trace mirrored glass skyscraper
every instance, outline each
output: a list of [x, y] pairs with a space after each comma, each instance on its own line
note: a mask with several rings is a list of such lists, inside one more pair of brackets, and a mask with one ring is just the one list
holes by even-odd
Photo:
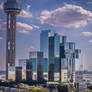
[[[48, 71], [48, 79], [51, 81], [55, 80], [54, 79], [54, 74], [55, 72], [59, 72], [59, 67], [56, 66], [59, 66], [59, 49], [60, 39], [60, 35], [58, 35], [55, 31], [51, 30], [45, 30], [41, 32], [40, 37], [40, 50], [43, 52], [44, 56], [44, 62], [46, 62], [45, 58], [46, 59], [47, 57], [47, 63], [48, 61], [47, 65], [48, 64], [46, 69], [47, 69], [49, 70], [45, 70]], [[44, 68], [46, 66], [45, 64]]]

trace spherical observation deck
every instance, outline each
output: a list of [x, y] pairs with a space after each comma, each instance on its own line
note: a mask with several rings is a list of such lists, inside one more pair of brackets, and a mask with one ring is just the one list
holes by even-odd
[[12, 12], [19, 13], [21, 10], [21, 4], [18, 2], [8, 2], [4, 3], [4, 9], [6, 13], [8, 12]]

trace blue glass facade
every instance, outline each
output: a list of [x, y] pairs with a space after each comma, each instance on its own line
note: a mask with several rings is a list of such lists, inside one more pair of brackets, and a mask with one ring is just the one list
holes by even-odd
[[44, 63], [43, 56], [43, 52], [37, 51], [38, 52], [34, 51], [29, 53], [29, 59], [30, 57], [29, 62], [33, 63], [32, 64], [32, 71], [37, 73], [37, 80], [39, 80], [43, 79], [43, 68], [44, 64], [43, 61]]
[[30, 61], [28, 62], [32, 62], [32, 70], [33, 72], [37, 72], [37, 59], [36, 58], [32, 58], [28, 60]]
[[42, 51], [44, 56], [44, 58], [48, 58], [48, 34], [50, 30], [44, 30], [46, 31], [41, 31], [40, 38], [40, 51]]
[[48, 59], [46, 58], [44, 58], [43, 67], [44, 71], [43, 69], [44, 72], [48, 72]]
[[[32, 66], [34, 66], [32, 68], [33, 72], [37, 72], [37, 59], [36, 58], [32, 58], [28, 60], [31, 62], [32, 62]], [[48, 72], [48, 60], [49, 59], [45, 58], [43, 60], [43, 72]]]
[[56, 32], [54, 35], [54, 47], [55, 45], [54, 50], [54, 54], [55, 58], [59, 58], [59, 54], [60, 42], [60, 34], [59, 36]]
[[43, 30], [42, 32], [41, 30], [40, 39], [40, 51], [42, 51], [44, 55], [44, 58], [48, 58], [49, 51], [48, 53], [49, 47], [48, 49], [49, 43], [49, 37], [52, 36], [54, 37], [54, 48], [55, 54], [54, 52], [55, 57], [59, 57], [59, 47], [60, 39], [60, 35], [58, 35], [55, 31], [51, 30]]
[[59, 72], [60, 66], [60, 59], [59, 58], [55, 58], [54, 67], [54, 72]]

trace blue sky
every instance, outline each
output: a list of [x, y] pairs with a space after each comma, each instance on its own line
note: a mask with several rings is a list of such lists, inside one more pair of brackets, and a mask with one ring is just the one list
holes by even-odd
[[[79, 69], [79, 65], [83, 62], [85, 68], [90, 70], [92, 66], [92, 0], [19, 0], [22, 4], [22, 10], [20, 14], [20, 15], [17, 16], [17, 20], [16, 39], [16, 61], [21, 58], [28, 58], [28, 52], [34, 50], [39, 50], [40, 44], [40, 34], [41, 30], [49, 29], [57, 31], [58, 33], [62, 35], [66, 35], [68, 40], [68, 41], [72, 42], [71, 41], [76, 43], [76, 48], [78, 48], [82, 50], [82, 54], [79, 60], [76, 61], [77, 69]], [[6, 31], [5, 26], [6, 28], [6, 22], [5, 24], [6, 19], [5, 14], [2, 7], [5, 0], [0, 0], [0, 69], [5, 69], [5, 51], [6, 45], [5, 47], [6, 41]]]

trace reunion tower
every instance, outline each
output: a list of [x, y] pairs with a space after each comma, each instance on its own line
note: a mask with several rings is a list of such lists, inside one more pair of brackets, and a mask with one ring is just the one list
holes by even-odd
[[21, 9], [21, 4], [17, 1], [19, 0], [7, 0], [4, 4], [4, 10], [7, 16], [7, 23], [6, 21], [7, 25], [7, 31], [6, 46], [6, 80], [8, 80], [8, 67], [11, 66], [15, 66], [15, 56], [16, 42], [16, 15], [20, 13]]

